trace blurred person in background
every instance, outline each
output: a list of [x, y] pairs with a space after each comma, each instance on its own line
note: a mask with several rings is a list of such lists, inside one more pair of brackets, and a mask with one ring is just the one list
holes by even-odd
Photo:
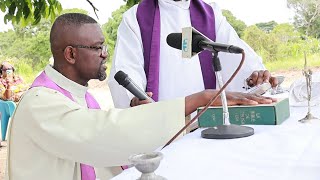
[[18, 102], [19, 101], [21, 96], [26, 89], [27, 89], [27, 85], [26, 85], [21, 77], [15, 74], [15, 69], [12, 64], [9, 64], [11, 63], [5, 61], [5, 62], [2, 63], [0, 67], [1, 71], [0, 84], [0, 97], [1, 99], [6, 101], [9, 100], [16, 102]]

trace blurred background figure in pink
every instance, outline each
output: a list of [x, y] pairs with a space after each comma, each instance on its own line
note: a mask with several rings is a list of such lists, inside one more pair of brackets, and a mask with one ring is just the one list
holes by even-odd
[[10, 100], [16, 102], [18, 102], [19, 101], [21, 96], [25, 90], [27, 90], [28, 87], [27, 86], [24, 82], [21, 77], [15, 74], [15, 70], [13, 66], [13, 65], [6, 61], [2, 63], [1, 62], [0, 70], [1, 68], [0, 87], [0, 98], [3, 100]]

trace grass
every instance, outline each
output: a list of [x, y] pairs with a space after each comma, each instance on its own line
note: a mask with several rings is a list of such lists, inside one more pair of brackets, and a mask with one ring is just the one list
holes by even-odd
[[[284, 59], [272, 62], [266, 62], [265, 65], [267, 69], [271, 72], [273, 72], [281, 70], [300, 70], [304, 68], [305, 61], [303, 56], [298, 58], [296, 58]], [[320, 67], [320, 54], [315, 54], [307, 57], [307, 62], [309, 67]]]

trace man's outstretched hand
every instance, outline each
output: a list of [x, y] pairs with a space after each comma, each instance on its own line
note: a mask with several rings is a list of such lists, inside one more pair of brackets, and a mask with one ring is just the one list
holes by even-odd
[[[265, 104], [269, 104], [277, 101], [276, 99], [255, 94], [242, 93], [238, 92], [226, 92], [226, 96], [228, 105], [250, 105]], [[204, 91], [188, 96], [185, 99], [185, 114], [186, 116], [190, 114], [195, 111], [198, 107], [202, 107], [206, 105], [210, 100], [213, 97], [218, 93], [218, 90], [204, 90]], [[222, 105], [221, 98], [219, 97], [210, 105], [213, 106], [220, 106]]]
[[[255, 94], [242, 93], [238, 92], [226, 92], [226, 96], [228, 105], [251, 105], [264, 104], [268, 104], [272, 103], [276, 101], [276, 99]], [[205, 90], [191, 95], [190, 95], [185, 98], [185, 114], [186, 116], [190, 114], [196, 110], [197, 108], [205, 106], [210, 100], [213, 97], [218, 93], [218, 90]], [[130, 106], [132, 107], [144, 104], [147, 104], [151, 102], [148, 100], [140, 100], [136, 97], [134, 97], [131, 101]], [[221, 106], [222, 104], [220, 96], [219, 98], [218, 96], [217, 100], [212, 103], [211, 106]], [[152, 98], [152, 92], [147, 92], [148, 96]]]

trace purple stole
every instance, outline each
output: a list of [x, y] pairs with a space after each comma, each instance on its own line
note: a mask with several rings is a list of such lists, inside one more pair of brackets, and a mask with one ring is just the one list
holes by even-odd
[[[156, 101], [158, 101], [159, 91], [159, 78], [160, 44], [160, 33], [161, 29], [160, 18], [160, 12], [158, 4], [158, 0], [142, 0], [138, 6], [137, 13], [137, 18], [140, 28], [144, 52], [144, 69], [146, 74], [147, 80], [147, 85], [146, 92], [153, 92], [153, 96], [152, 98]], [[191, 0], [190, 5], [190, 14], [191, 22], [192, 26], [215, 42], [216, 37], [215, 30], [215, 22], [214, 13], [212, 7], [201, 0]], [[211, 52], [207, 51], [202, 51], [199, 55], [200, 62], [204, 83], [205, 89], [216, 89], [216, 79], [211, 62], [212, 58]]]
[[[74, 101], [71, 94], [67, 91], [64, 89], [60, 87], [48, 77], [45, 73], [46, 72], [42, 72], [35, 80], [31, 86], [31, 88], [36, 87], [45, 87], [58, 91], [67, 97], [71, 100]], [[93, 167], [84, 164], [80, 164], [81, 172], [81, 179], [84, 180], [95, 180], [96, 178], [95, 172]], [[100, 109], [100, 107], [96, 100], [93, 98], [94, 97], [87, 92], [86, 91], [85, 97], [87, 104], [88, 108], [91, 109]]]

